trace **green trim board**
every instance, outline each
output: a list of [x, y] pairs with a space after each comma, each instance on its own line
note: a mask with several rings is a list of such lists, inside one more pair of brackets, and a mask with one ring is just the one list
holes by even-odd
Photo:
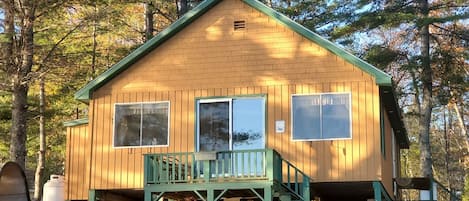
[[84, 118], [82, 119], [78, 119], [65, 122], [62, 124], [66, 127], [70, 127], [77, 126], [85, 124], [88, 124], [89, 121], [88, 118]]
[[85, 102], [88, 102], [91, 97], [91, 93], [95, 90], [102, 86], [116, 76], [125, 70], [133, 64], [170, 38], [197, 19], [211, 8], [222, 0], [206, 0], [201, 3], [196, 7], [187, 13], [178, 20], [172, 24], [167, 28], [148, 41], [121, 60], [106, 71], [87, 84], [77, 92], [75, 94], [75, 99]]
[[[222, 0], [205, 0], [200, 4], [153, 38], [135, 50], [112, 67], [87, 84], [77, 92], [75, 94], [75, 99], [86, 102], [90, 99], [92, 91], [97, 89], [125, 70], [141, 58], [146, 55], [160, 45], [197, 19]], [[314, 42], [361, 69], [374, 77], [377, 84], [381, 86], [392, 86], [391, 76], [387, 74], [341, 48], [335, 44], [323, 38], [317, 34], [297, 23], [285, 16], [266, 6], [262, 3], [256, 0], [244, 0], [245, 3], [270, 17], [308, 39]]]
[[390, 86], [380, 86], [379, 89], [381, 104], [382, 104], [390, 122], [392, 128], [397, 140], [398, 146], [403, 149], [408, 149], [410, 145], [410, 141], [409, 140], [407, 131], [405, 126], [401, 112], [401, 108], [399, 108], [394, 89]]

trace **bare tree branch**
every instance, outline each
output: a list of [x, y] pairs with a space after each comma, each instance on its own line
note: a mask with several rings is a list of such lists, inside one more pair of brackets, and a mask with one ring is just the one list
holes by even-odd
[[41, 71], [44, 67], [44, 65], [47, 61], [52, 55], [61, 43], [69, 36], [75, 31], [82, 26], [83, 26], [84, 22], [85, 21], [82, 21], [66, 33], [60, 40], [56, 42], [52, 48], [48, 51], [47, 55], [43, 58], [39, 64], [39, 66], [37, 70], [36, 70], [37, 72]]

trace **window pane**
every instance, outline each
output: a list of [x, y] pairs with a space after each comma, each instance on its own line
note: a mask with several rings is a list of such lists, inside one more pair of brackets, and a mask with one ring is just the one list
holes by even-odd
[[114, 146], [136, 146], [140, 145], [140, 129], [141, 111], [141, 107], [140, 103], [135, 105], [116, 105], [115, 110], [115, 127]]
[[[234, 99], [233, 102], [233, 150], [263, 149], [265, 146], [264, 136], [265, 124], [264, 100], [260, 98], [256, 99], [252, 98], [247, 98], [243, 99]], [[264, 166], [263, 163], [263, 157], [257, 152], [249, 152], [245, 153], [238, 153], [235, 158], [237, 166], [234, 168], [238, 174], [249, 175], [262, 175]]]
[[264, 119], [264, 103], [263, 99], [234, 99], [233, 102], [233, 150], [260, 149], [264, 148], [264, 126], [265, 128]]
[[322, 97], [322, 117], [323, 127], [322, 125], [323, 137], [324, 139], [333, 138], [350, 138], [350, 101], [349, 94], [323, 94]]
[[199, 141], [200, 151], [220, 151], [229, 150], [230, 146], [229, 145], [229, 102], [215, 102], [211, 103], [200, 103], [199, 106]]
[[321, 129], [320, 124], [320, 95], [311, 95], [309, 96], [293, 96], [292, 99], [293, 124], [293, 139], [297, 140], [320, 139], [320, 133]]
[[142, 145], [168, 145], [168, 117], [169, 103], [165, 102], [164, 103], [144, 104], [142, 106], [143, 120], [142, 127]]

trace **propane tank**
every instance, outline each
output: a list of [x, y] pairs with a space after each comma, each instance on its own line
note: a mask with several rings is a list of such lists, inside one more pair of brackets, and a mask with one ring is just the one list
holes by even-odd
[[49, 180], [45, 183], [43, 190], [43, 197], [42, 201], [64, 201], [65, 198], [64, 193], [64, 177], [60, 175], [51, 175]]

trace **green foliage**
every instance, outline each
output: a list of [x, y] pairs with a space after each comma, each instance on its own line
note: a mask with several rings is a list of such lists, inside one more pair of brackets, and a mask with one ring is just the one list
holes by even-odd
[[[48, 1], [48, 5], [40, 6], [46, 1], [37, 1], [39, 17], [35, 19], [34, 48], [34, 63], [29, 95], [28, 137], [27, 142], [28, 151], [27, 156], [27, 168], [31, 170], [36, 166], [39, 147], [39, 87], [37, 81], [40, 76], [44, 77], [46, 82], [46, 112], [45, 110], [47, 144], [45, 182], [50, 174], [63, 174], [65, 159], [65, 145], [66, 137], [63, 122], [73, 119], [87, 117], [87, 105], [76, 101], [73, 97], [74, 93], [95, 76], [109, 68], [134, 49], [143, 43], [144, 34], [143, 5], [140, 1], [130, 2], [96, 1], [58, 1]], [[11, 94], [0, 90], [0, 161], [6, 161], [9, 157], [9, 144], [11, 121]], [[164, 1], [156, 1], [160, 13], [155, 13], [155, 27], [157, 31], [161, 31], [176, 18], [174, 1], [166, 0]], [[9, 77], [5, 74], [0, 72], [0, 77], [3, 81]]]
[[383, 70], [393, 62], [396, 60], [400, 53], [387, 47], [385, 47], [378, 45], [376, 45], [372, 47], [365, 53], [364, 59], [372, 64], [377, 67]]

